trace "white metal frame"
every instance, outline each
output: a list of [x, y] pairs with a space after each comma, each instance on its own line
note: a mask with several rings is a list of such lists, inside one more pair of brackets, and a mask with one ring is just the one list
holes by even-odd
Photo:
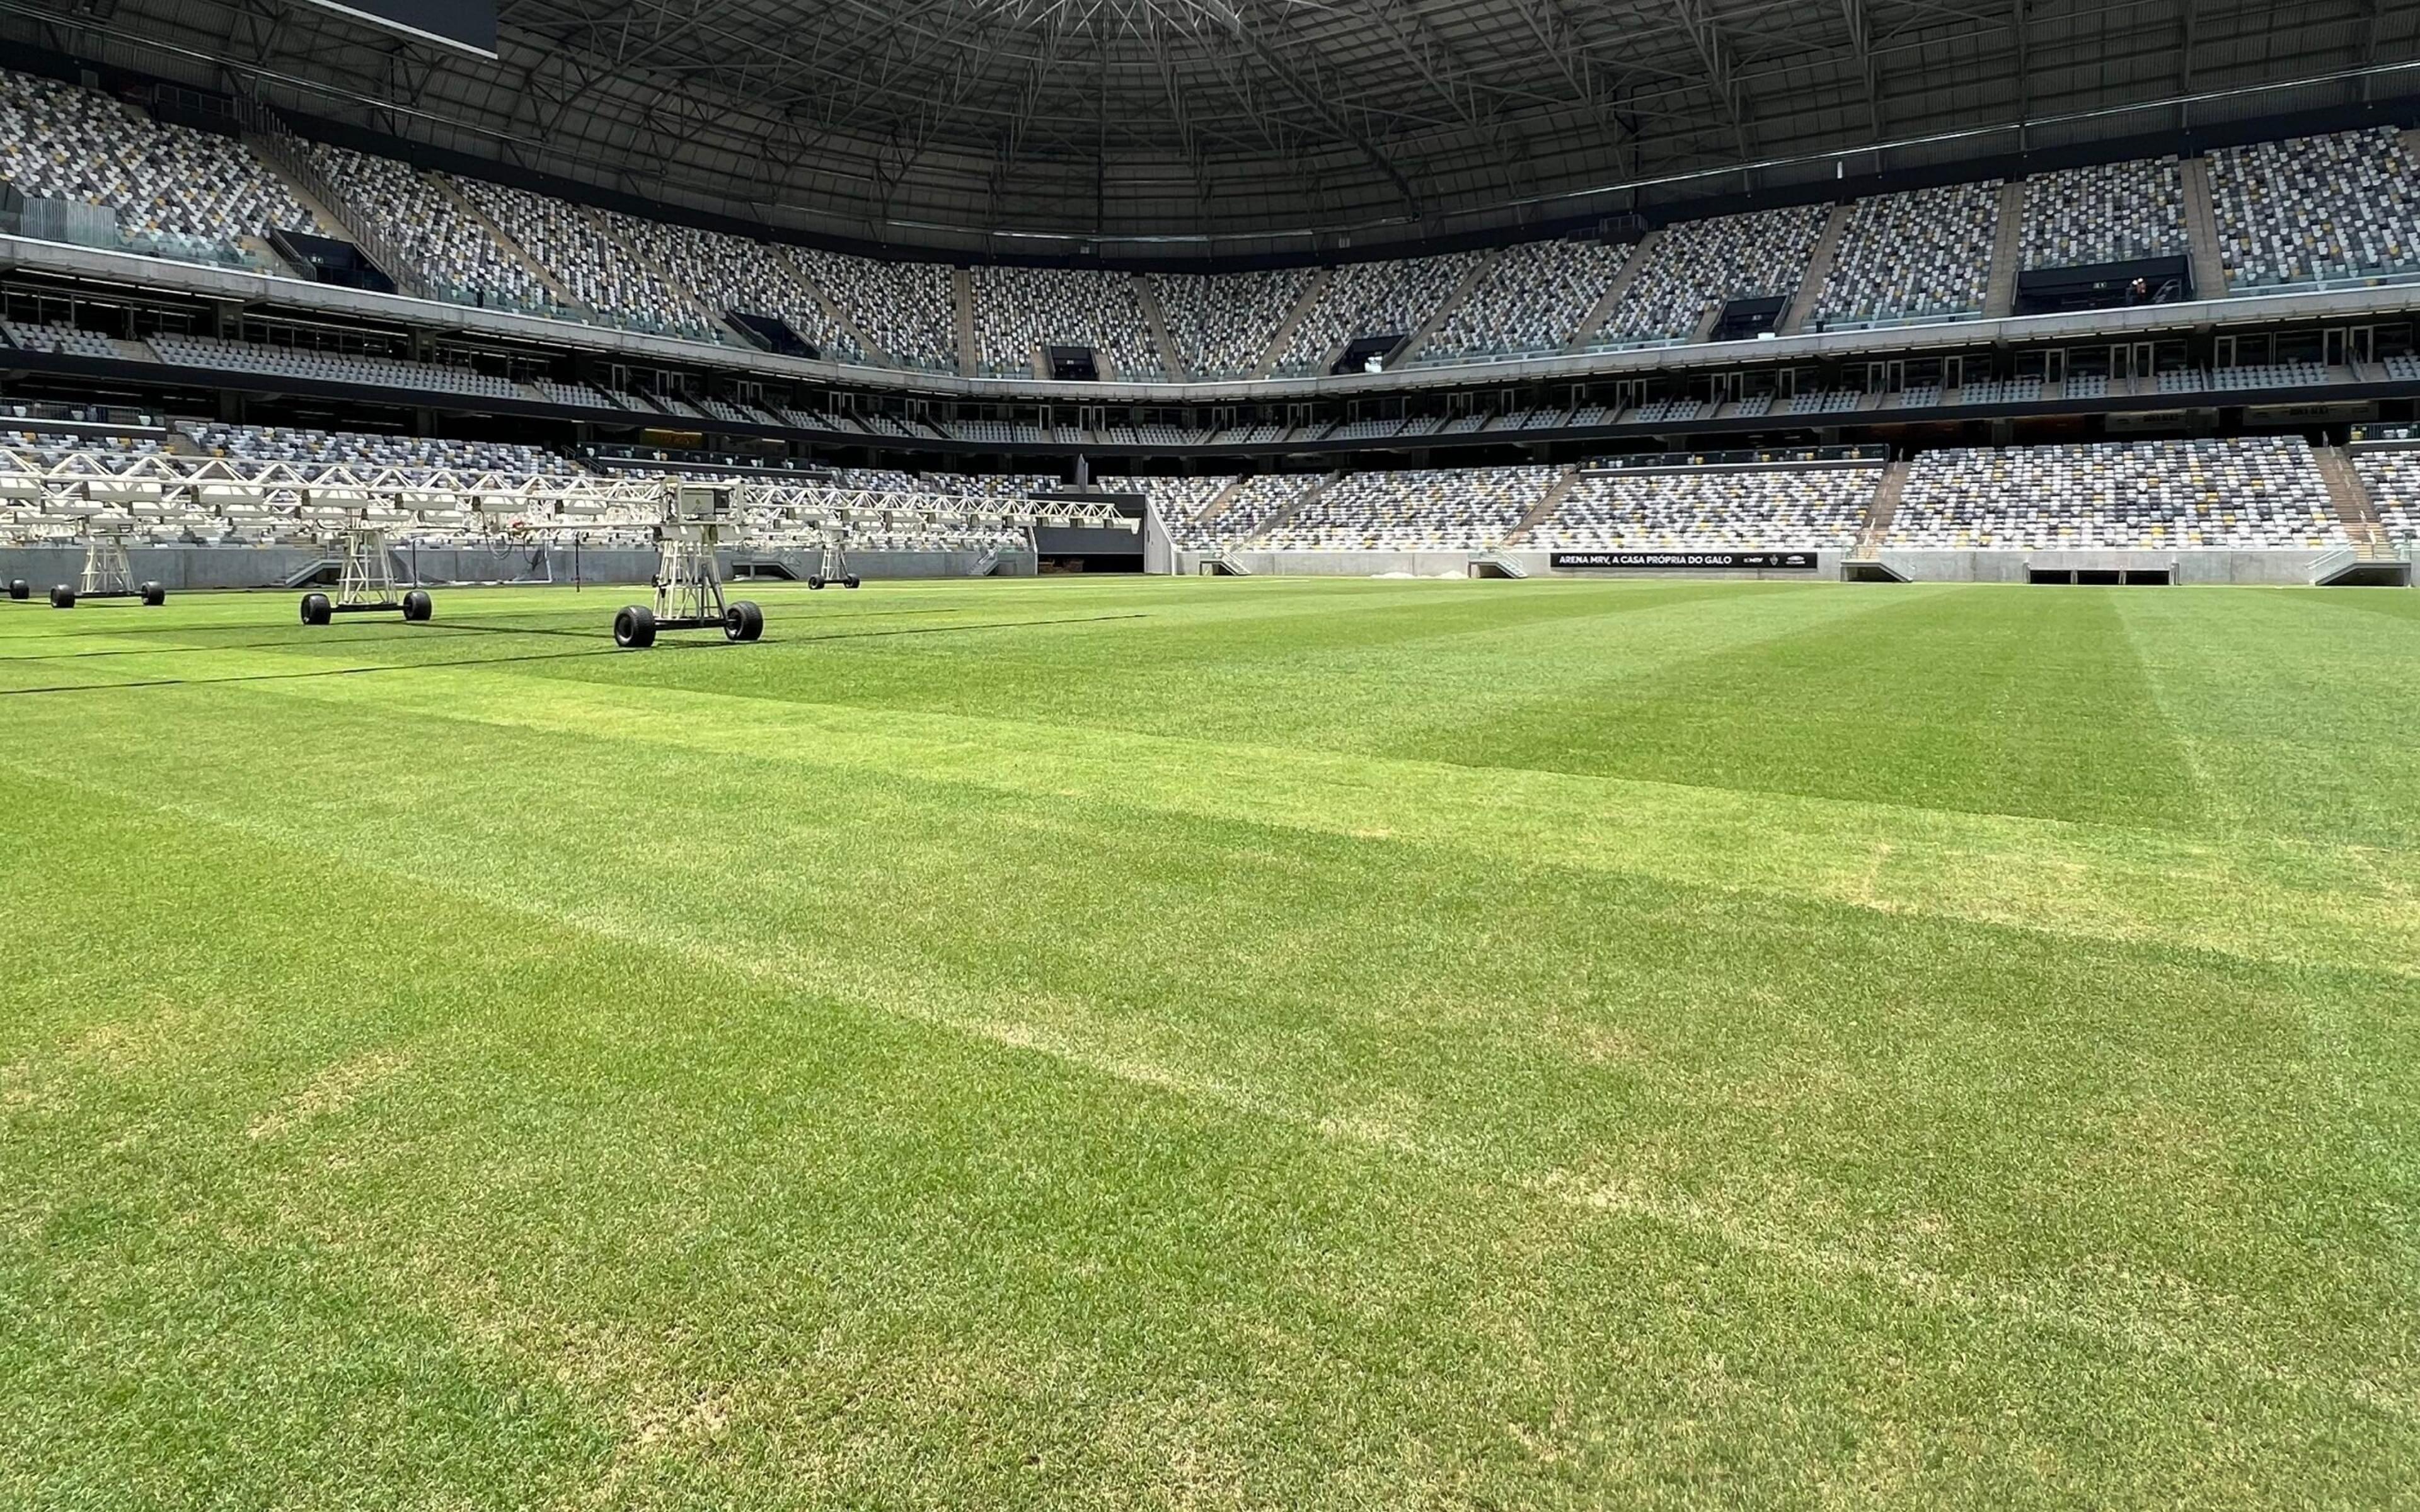
[[85, 559], [79, 577], [79, 594], [85, 597], [132, 595], [137, 592], [125, 547], [126, 525], [87, 517], [84, 521], [86, 548]]
[[[363, 593], [393, 588], [391, 551], [400, 542], [481, 544], [547, 535], [623, 533], [642, 546], [660, 523], [678, 479], [578, 472], [526, 473], [79, 451], [49, 458], [22, 449], [0, 448], [0, 540], [57, 540], [82, 534], [86, 523], [132, 534], [148, 521], [206, 517], [293, 540], [342, 538], [349, 566], [360, 556]], [[732, 481], [733, 520], [718, 532], [717, 545], [841, 553], [878, 533], [905, 533], [971, 544], [1031, 532], [1037, 525], [1137, 529], [1109, 500], [1003, 497], [744, 479]]]

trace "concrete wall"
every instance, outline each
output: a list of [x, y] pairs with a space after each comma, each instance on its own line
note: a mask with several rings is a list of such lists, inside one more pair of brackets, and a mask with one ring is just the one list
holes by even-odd
[[1404, 551], [1292, 551], [1247, 550], [1230, 554], [1253, 575], [1354, 577], [1367, 578], [1391, 574], [1407, 574], [1424, 577], [1467, 577], [1470, 559], [1478, 553], [1466, 550], [1424, 552]]
[[1910, 581], [2027, 583], [2030, 570], [2170, 570], [2174, 583], [2295, 586], [2311, 585], [2318, 563], [2341, 553], [2334, 550], [1943, 550], [1885, 549], [1878, 558]]
[[[1886, 549], [1879, 559], [1910, 581], [2027, 583], [2031, 570], [2169, 570], [2176, 584], [2310, 586], [2321, 563], [2342, 558], [2341, 550], [1943, 550]], [[1294, 551], [1241, 550], [1231, 558], [1253, 575], [1357, 577], [1405, 574], [1426, 577], [1466, 577], [1477, 552]], [[1844, 576], [1844, 553], [1822, 552], [1816, 571], [1595, 571], [1555, 574], [1547, 551], [1514, 551], [1495, 554], [1519, 563], [1532, 576], [1665, 579], [1727, 579], [1805, 582], [1840, 580]], [[1199, 573], [1211, 553], [1177, 552], [1177, 568], [1187, 574]]]
[[[1253, 575], [1357, 577], [1406, 574], [1422, 577], [1468, 577], [1474, 560], [1484, 554], [1519, 564], [1529, 576], [1738, 579], [1793, 581], [1838, 580], [1842, 573], [1838, 554], [1821, 552], [1816, 571], [1666, 571], [1553, 573], [1547, 551], [1316, 551], [1238, 550], [1231, 558]], [[1176, 553], [1179, 572], [1197, 574], [1215, 553], [1187, 551]]]

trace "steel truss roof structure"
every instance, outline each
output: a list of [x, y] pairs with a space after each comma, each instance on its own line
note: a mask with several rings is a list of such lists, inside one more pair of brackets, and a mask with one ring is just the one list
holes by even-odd
[[[1620, 195], [1569, 198], [1593, 189], [1785, 160], [1850, 153], [1848, 172], [2174, 130], [2181, 125], [2338, 106], [2419, 89], [2420, 7], [2365, 0], [500, 0], [501, 55], [494, 61], [410, 39], [296, 0], [0, 0], [0, 34], [669, 203], [870, 240], [992, 253], [1164, 238], [1219, 237], [1218, 250], [1300, 248], [1305, 232], [1357, 227], [1364, 242], [1621, 207]], [[1699, 193], [1833, 171], [1810, 162], [1700, 185]]]

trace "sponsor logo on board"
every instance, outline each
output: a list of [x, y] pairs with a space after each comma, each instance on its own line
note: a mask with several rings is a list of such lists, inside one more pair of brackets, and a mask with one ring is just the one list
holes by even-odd
[[1717, 551], [1559, 551], [1549, 554], [1552, 570], [1816, 570], [1819, 553], [1812, 551], [1727, 552]]

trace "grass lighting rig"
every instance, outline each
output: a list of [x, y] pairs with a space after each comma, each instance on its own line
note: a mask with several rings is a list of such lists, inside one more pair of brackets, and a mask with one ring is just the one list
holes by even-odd
[[[0, 503], [80, 530], [88, 552], [84, 584], [54, 596], [116, 594], [161, 603], [160, 584], [135, 584], [126, 567], [125, 540], [141, 530], [193, 539], [286, 546], [311, 539], [333, 550], [338, 578], [334, 594], [313, 588], [299, 605], [305, 625], [328, 625], [338, 613], [394, 611], [411, 624], [430, 620], [434, 606], [418, 572], [397, 573], [401, 547], [463, 552], [483, 542], [592, 542], [601, 534], [615, 550], [656, 545], [655, 598], [615, 615], [615, 641], [636, 650], [665, 630], [721, 628], [735, 641], [759, 638], [763, 615], [753, 603], [725, 599], [720, 553], [735, 549], [809, 558], [808, 587], [860, 584], [849, 555], [873, 538], [907, 536], [925, 547], [995, 552], [1017, 537], [1037, 552], [1036, 526], [1138, 530], [1109, 496], [1038, 494], [1026, 497], [765, 481], [711, 483], [571, 470], [534, 471], [92, 451], [55, 456], [0, 445]], [[10, 583], [11, 597], [30, 597], [29, 585]]]
[[336, 543], [341, 554], [336, 597], [314, 590], [301, 599], [300, 617], [304, 625], [326, 625], [338, 613], [398, 612], [407, 623], [425, 623], [433, 616], [433, 602], [427, 591], [417, 586], [403, 590], [394, 571], [393, 549], [386, 523], [371, 517], [365, 506], [348, 509]]
[[[124, 543], [134, 528], [131, 521], [85, 515], [78, 521], [86, 554], [76, 584], [58, 583], [50, 590], [49, 602], [54, 609], [71, 609], [84, 600], [136, 600], [146, 607], [159, 607], [165, 602], [165, 588], [157, 581], [135, 582]], [[20, 582], [10, 584], [11, 598], [23, 598]]]
[[659, 632], [717, 628], [732, 642], [755, 641], [765, 626], [762, 611], [752, 600], [725, 600], [719, 559], [725, 536], [737, 523], [735, 485], [668, 483], [656, 535], [659, 558], [653, 580], [653, 604], [629, 604], [616, 612], [612, 628], [615, 644], [627, 650], [651, 647]]

